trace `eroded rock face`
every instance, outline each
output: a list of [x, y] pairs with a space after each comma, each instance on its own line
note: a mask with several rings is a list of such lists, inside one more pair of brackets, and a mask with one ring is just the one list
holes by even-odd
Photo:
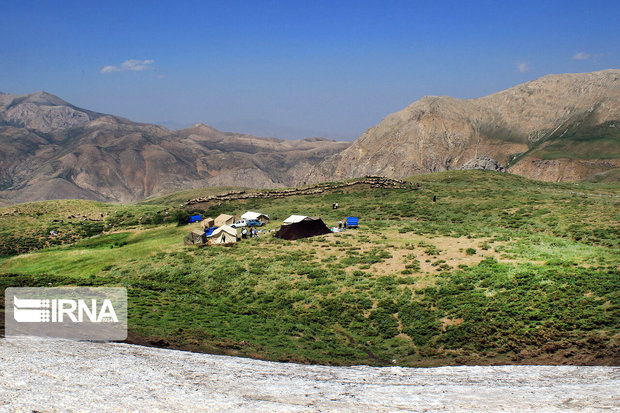
[[[620, 154], [620, 70], [606, 70], [598, 72], [578, 74], [550, 75], [482, 98], [463, 100], [447, 97], [425, 97], [399, 112], [389, 115], [376, 126], [369, 129], [347, 149], [319, 164], [311, 172], [308, 181], [351, 178], [369, 174], [400, 178], [416, 174], [460, 168], [473, 159], [483, 157], [492, 159], [503, 165], [509, 165], [508, 171], [534, 177], [530, 168], [517, 168], [519, 163], [548, 157], [544, 150], [547, 144], [553, 147], [555, 157], [564, 155], [573, 159], [596, 159], [597, 151], [607, 158], [610, 152]], [[559, 175], [548, 179], [564, 179]], [[516, 158], [527, 151], [528, 155]]]
[[471, 170], [475, 169], [480, 170], [488, 170], [500, 172], [505, 172], [505, 168], [501, 164], [495, 160], [485, 156], [481, 156], [470, 160], [464, 164], [461, 168], [463, 170]]

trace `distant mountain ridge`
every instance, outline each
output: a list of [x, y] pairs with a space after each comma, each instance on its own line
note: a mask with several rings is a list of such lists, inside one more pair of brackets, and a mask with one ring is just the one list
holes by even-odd
[[472, 165], [493, 165], [494, 170], [505, 168], [510, 172], [536, 179], [551, 181], [581, 180], [620, 167], [620, 70], [606, 70], [592, 73], [549, 75], [485, 97], [463, 100], [445, 96], [426, 96], [402, 110], [387, 116], [376, 126], [369, 129], [347, 149], [329, 158], [313, 168], [307, 180], [312, 182], [372, 175], [400, 178], [416, 174], [463, 168]]
[[385, 118], [352, 143], [315, 138], [294, 141], [223, 132], [203, 124], [175, 131], [157, 125], [138, 123], [119, 117], [82, 109], [44, 91], [22, 96], [0, 93], [0, 204], [63, 198], [82, 198], [106, 201], [128, 202], [175, 190], [213, 186], [233, 186], [271, 188], [374, 175], [399, 178], [416, 174], [455, 169], [479, 168], [510, 172], [539, 180], [564, 181], [617, 179], [620, 166], [620, 70], [612, 69], [592, 73], [549, 75], [491, 95], [474, 99], [428, 96]]
[[351, 142], [341, 142], [318, 138], [292, 141], [221, 132], [203, 124], [177, 131], [171, 131], [161, 126], [133, 122], [123, 118], [94, 112], [76, 107], [53, 95], [43, 92], [28, 95], [0, 94], [0, 203], [6, 204], [47, 199], [76, 198], [125, 202], [138, 200], [167, 191], [210, 186], [237, 186], [269, 188], [296, 185], [307, 175], [312, 166], [348, 146]]

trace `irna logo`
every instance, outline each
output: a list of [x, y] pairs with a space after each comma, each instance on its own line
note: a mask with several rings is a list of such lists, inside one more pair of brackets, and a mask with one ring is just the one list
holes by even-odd
[[68, 321], [75, 322], [82, 322], [86, 319], [91, 322], [117, 322], [119, 321], [110, 299], [105, 299], [99, 306], [96, 299], [90, 299], [90, 306], [85, 300], [81, 299], [76, 300], [70, 299], [20, 299], [14, 295], [13, 300], [14, 309], [13, 316], [16, 322], [52, 322], [52, 323]]
[[10, 287], [5, 290], [5, 336], [38, 336], [95, 340], [124, 340], [127, 336], [127, 292], [125, 288], [91, 287], [53, 287], [37, 288], [33, 287], [17, 288]]

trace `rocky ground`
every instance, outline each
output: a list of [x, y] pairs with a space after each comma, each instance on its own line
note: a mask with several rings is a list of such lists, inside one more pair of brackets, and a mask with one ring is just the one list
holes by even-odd
[[255, 411], [485, 411], [620, 411], [620, 367], [529, 366], [406, 368], [395, 367], [377, 368], [364, 366], [340, 367], [286, 364], [231, 357], [200, 354], [114, 343], [97, 343], [27, 338], [0, 340], [0, 411], [111, 411], [128, 410], [151, 411], [215, 411], [230, 410]]

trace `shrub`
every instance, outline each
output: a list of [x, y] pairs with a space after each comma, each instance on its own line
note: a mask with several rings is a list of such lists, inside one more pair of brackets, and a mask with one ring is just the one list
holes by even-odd
[[190, 215], [186, 210], [180, 209], [182, 210], [177, 210], [172, 214], [173, 220], [177, 222], [177, 226], [187, 225]]

